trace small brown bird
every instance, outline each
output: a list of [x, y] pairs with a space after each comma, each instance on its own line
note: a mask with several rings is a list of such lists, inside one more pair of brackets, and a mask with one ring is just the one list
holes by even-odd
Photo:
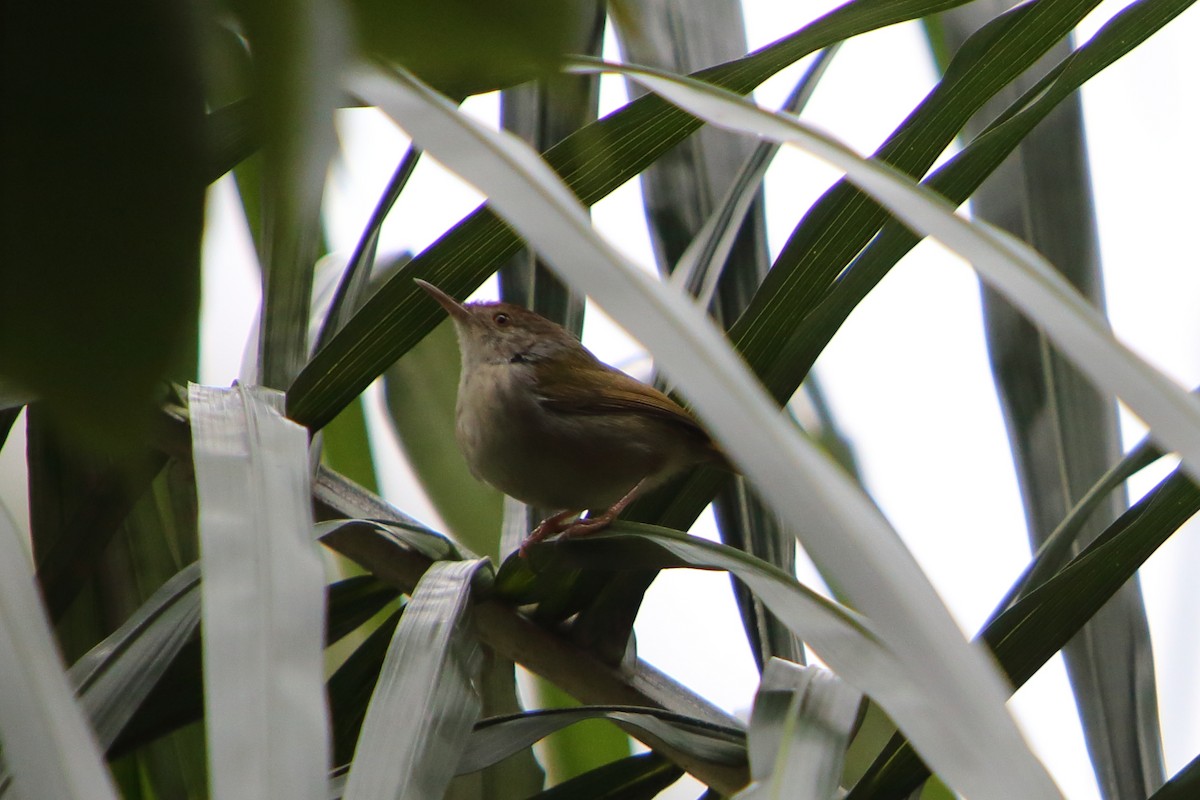
[[[490, 302], [462, 304], [426, 281], [415, 281], [447, 311], [456, 328], [462, 361], [456, 411], [456, 438], [474, 477], [531, 506], [558, 511], [540, 523], [521, 545], [520, 555], [531, 545], [559, 532], [568, 537], [585, 534], [607, 527], [639, 494], [687, 468], [705, 462], [732, 470], [725, 457], [692, 415], [663, 393], [598, 360], [578, 339], [558, 324], [518, 305]], [[603, 512], [576, 521], [582, 511]]]

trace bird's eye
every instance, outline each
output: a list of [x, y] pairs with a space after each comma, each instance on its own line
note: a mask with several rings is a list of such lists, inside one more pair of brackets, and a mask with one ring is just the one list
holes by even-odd
[[506, 326], [510, 321], [510, 317], [505, 313], [501, 312], [494, 315], [493, 319], [496, 325], [501, 326]]

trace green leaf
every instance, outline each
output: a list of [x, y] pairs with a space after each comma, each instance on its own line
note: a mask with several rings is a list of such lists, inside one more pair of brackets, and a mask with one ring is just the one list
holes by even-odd
[[326, 464], [372, 491], [378, 491], [374, 465], [363, 404], [361, 400], [348, 406], [322, 431], [322, 457]]
[[208, 183], [215, 182], [251, 155], [258, 149], [260, 137], [256, 128], [258, 111], [251, 100], [245, 98], [228, 103], [208, 113], [205, 124], [205, 137], [207, 144], [205, 175]]
[[[617, 669], [601, 664], [585, 649], [532, 622], [512, 606], [492, 599], [476, 604], [474, 611], [480, 621], [475, 630], [481, 641], [500, 656], [511, 659], [564, 688], [583, 703], [622, 703], [663, 708], [723, 725], [737, 726], [734, 718], [645, 663], [635, 660]], [[396, 536], [375, 527], [354, 525], [325, 534], [322, 541], [390, 583], [405, 589], [414, 587], [431, 563], [429, 558], [412, 550]], [[387, 504], [337, 475], [320, 468], [314, 487], [314, 504], [321, 517], [353, 515], [370, 516], [392, 524], [421, 528]], [[705, 782], [730, 795], [747, 782], [745, 767], [726, 767], [699, 762], [663, 744], [660, 752]]]
[[259, 383], [280, 388], [289, 384], [308, 357], [309, 306], [314, 267], [320, 248], [320, 210], [328, 164], [336, 148], [332, 113], [342, 98], [337, 82], [349, 39], [342, 7], [329, 0], [237, 0], [236, 6], [251, 50], [255, 105], [259, 112], [256, 124], [263, 137], [261, 196], [262, 228], [259, 257], [265, 274], [258, 352]]
[[260, 797], [322, 798], [329, 758], [323, 672], [324, 593], [323, 570], [313, 542], [306, 430], [282, 417], [283, 394], [261, 387], [212, 388], [192, 384], [188, 391], [199, 513], [203, 581], [204, 680], [210, 778], [214, 796], [250, 793]]
[[[1014, 456], [1032, 544], [1035, 550], [1049, 537], [1072, 506], [1119, 457], [1121, 450], [1116, 405], [1092, 386], [1045, 339], [1044, 335], [996, 292], [983, 291], [983, 308], [989, 356]], [[1140, 585], [1135, 578], [1109, 602], [1062, 651], [1096, 776], [1105, 798], [1146, 796], [1164, 781], [1152, 647]], [[1018, 236], [1042, 253], [1103, 316], [1105, 307], [1095, 218], [1084, 138], [1082, 101], [1076, 93], [1059, 104], [977, 190], [971, 198], [972, 215]], [[965, 127], [968, 134], [977, 137], [987, 125], [982, 117], [994, 115], [1039, 83], [1044, 67], [1022, 75]], [[992, 13], [968, 5], [942, 14], [943, 34], [954, 49]], [[1123, 486], [1088, 522], [1078, 548], [1104, 529], [1128, 505]], [[1052, 48], [1047, 57], [1058, 61], [1073, 54], [1071, 37]]]
[[[1052, 782], [1030, 753], [1003, 705], [1004, 687], [982, 653], [969, 647], [935, 592], [879, 512], [842, 473], [785, 422], [723, 338], [693, 306], [656, 283], [597, 236], [575, 198], [540, 158], [519, 142], [487, 130], [407, 74], [394, 81], [376, 71], [360, 70], [351, 80], [356, 92], [399, 121], [420, 145], [489, 194], [493, 206], [571, 282], [603, 305], [620, 323], [650, 346], [666, 373], [676, 381], [732, 460], [795, 529], [807, 531], [805, 546], [856, 603], [876, 619], [890, 651], [888, 669], [922, 701], [923, 713], [910, 715], [902, 725], [914, 726], [940, 760], [939, 769], [982, 796], [1011, 792], [1017, 779], [1030, 797], [1058, 796]], [[884, 196], [894, 191], [911, 205], [926, 204], [921, 220], [988, 249], [999, 247], [910, 185], [787, 121], [787, 131], [799, 130], [858, 173], [854, 178]], [[782, 126], [784, 121], [710, 85], [626, 68], [625, 73], [671, 94], [673, 101], [685, 93], [708, 113], [711, 105], [744, 109]], [[933, 648], [943, 655], [938, 671], [929, 670], [927, 655]], [[1007, 249], [994, 257], [1007, 267]]]
[[903, 668], [900, 658], [863, 617], [815, 594], [775, 567], [734, 549], [659, 527], [619, 522], [611, 529], [622, 533], [604, 533], [542, 545], [531, 550], [530, 558], [538, 570], [555, 568], [558, 564], [595, 569], [654, 569], [684, 567], [727, 570], [745, 584], [776, 617], [806, 642], [839, 676], [877, 701], [902, 728], [921, 736], [928, 745], [924, 755], [939, 764], [939, 775], [962, 769], [961, 764], [940, 765], [948, 760], [965, 758], [948, 740], [962, 737], [962, 731], [938, 731], [938, 714], [950, 712], [930, 712], [931, 705], [942, 705], [944, 698], [931, 699], [921, 676]]
[[[324, 426], [335, 414], [445, 317], [410, 280], [419, 276], [460, 297], [484, 281], [520, 247], [519, 239], [501, 220], [483, 208], [466, 218], [379, 289], [332, 343], [315, 356], [289, 389], [288, 416], [315, 430]], [[547, 160], [584, 204], [591, 204], [641, 172], [650, 163], [699, 127], [700, 122], [654, 97], [646, 97], [572, 135], [547, 152]], [[744, 58], [703, 72], [700, 77], [743, 93], [798, 59], [850, 36], [959, 5], [967, 0], [858, 0], [838, 8], [803, 29]]]
[[[31, 536], [39, 583], [50, 617], [57, 624], [66, 618], [59, 636], [67, 658], [78, 657], [121, 621], [103, 616], [96, 595], [101, 594], [115, 602], [118, 595], [129, 593], [123, 575], [111, 581], [108, 547], [166, 459], [160, 452], [140, 454], [138, 459], [127, 458], [119, 462], [95, 454], [76, 434], [64, 433], [44, 406], [35, 403], [26, 414]], [[87, 602], [75, 602], [82, 592]], [[66, 616], [74, 603], [72, 616]]]
[[410, 147], [406, 151], [378, 202], [343, 272], [318, 337], [316, 349], [320, 349], [345, 323], [362, 304], [367, 295], [375, 265], [379, 237], [384, 221], [402, 192], [420, 160], [421, 151]]
[[4, 7], [3, 104], [14, 115], [1, 131], [3, 205], [0, 211], [0, 345], [2, 378], [41, 397], [61, 427], [94, 449], [122, 456], [135, 453], [146, 435], [162, 379], [183, 377], [194, 358], [205, 181], [201, 171], [205, 148], [199, 59], [191, 40], [191, 13], [180, 5], [123, 0], [112, 4], [71, 8], [68, 23], [61, 8], [34, 3]]
[[[446, 800], [524, 800], [541, 791], [546, 783], [546, 773], [532, 749], [526, 748], [491, 766], [467, 775], [459, 775], [450, 784]], [[518, 675], [514, 661], [485, 648], [483, 669], [479, 687], [482, 703], [481, 716], [487, 717], [517, 713], [523, 709], [518, 683]], [[629, 738], [620, 734], [626, 744]], [[628, 754], [628, 744], [622, 755]]]
[[[1136, 571], [1152, 553], [1200, 508], [1200, 487], [1178, 469], [1102, 533], [1064, 569], [993, 619], [979, 636], [989, 646], [1014, 687], [1020, 687], [1079, 630]], [[859, 800], [903, 794], [919, 784], [929, 772], [899, 736], [891, 741], [847, 799]]]
[[401, 609], [390, 615], [351, 653], [330, 678], [328, 685], [332, 719], [333, 759], [335, 764], [346, 764], [352, 761], [365, 717], [382, 665], [402, 613]]
[[120, 627], [71, 667], [68, 677], [80, 698], [80, 703], [89, 716], [101, 746], [106, 749], [113, 744], [124, 727], [188, 642], [197, 632], [200, 619], [199, 564], [193, 563], [164, 584]]
[[[877, 273], [869, 271], [860, 282], [851, 263], [887, 220], [887, 213], [845, 180], [831, 188], [809, 211], [792, 234], [748, 311], [729, 329], [731, 339], [780, 405], [791, 397], [811, 370], [812, 364], [843, 321], [894, 262], [888, 260]], [[1035, 62], [1041, 53], [1067, 33], [1093, 4], [1067, 0], [1044, 0], [1018, 9], [993, 22], [958, 54], [954, 69], [874, 154], [914, 176], [925, 171], [952, 141], [966, 121], [1000, 88]], [[648, 497], [630, 509], [630, 517], [684, 529], [701, 511], [715, 489], [711, 477], [697, 475], [671, 493]], [[895, 222], [891, 226], [909, 236], [907, 229]]]
[[[565, 727], [543, 740], [540, 755], [552, 781], [561, 782], [611, 762], [617, 761], [631, 754], [631, 741], [629, 735], [616, 726], [602, 719], [594, 719]], [[544, 709], [573, 709], [580, 705], [572, 697], [549, 681], [539, 678], [534, 683], [534, 700], [532, 704]]]
[[1200, 757], [1196, 757], [1173, 777], [1160, 789], [1151, 796], [1148, 800], [1187, 800], [1195, 796], [1200, 789]]
[[1063, 568], [1078, 550], [1075, 546], [1093, 512], [1101, 505], [1110, 493], [1124, 486], [1126, 480], [1139, 471], [1161, 458], [1164, 454], [1145, 438], [1115, 465], [1081, 498], [1037, 551], [1034, 558], [1006, 596], [997, 606], [992, 618], [1008, 608], [1020, 597], [1044, 583]]
[[568, 34], [574, 15], [574, 3], [557, 0], [509, 0], [502, 4], [468, 0], [355, 0], [350, 6], [355, 13], [360, 44], [370, 55], [398, 62], [450, 96], [460, 97], [516, 84], [551, 72], [567, 48]]
[[482, 653], [469, 621], [472, 584], [487, 560], [461, 562], [435, 562], [420, 580], [395, 632], [363, 723], [345, 793], [347, 800], [437, 797], [443, 795], [481, 706], [474, 683], [479, 677]]
[[1003, 231], [958, 217], [946, 202], [883, 163], [863, 160], [836, 142], [784, 116], [765, 111], [731, 93], [694, 81], [626, 67], [621, 73], [635, 77], [700, 116], [723, 126], [795, 144], [847, 172], [847, 178], [886, 206], [902, 223], [935, 238], [971, 262], [984, 280], [1011, 301], [1049, 337], [1098, 387], [1118, 395], [1151, 426], [1153, 437], [1180, 453], [1186, 467], [1200, 474], [1200, 402], [1114, 339], [1102, 317], [1035, 251]]

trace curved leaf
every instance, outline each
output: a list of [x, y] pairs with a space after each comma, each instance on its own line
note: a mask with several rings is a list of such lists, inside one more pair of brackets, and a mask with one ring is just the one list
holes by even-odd
[[532, 800], [650, 800], [682, 777], [683, 771], [657, 753], [642, 753], [607, 764], [564, 782], [535, 796]]
[[[1200, 488], [1184, 473], [1178, 469], [1118, 519], [1063, 570], [1012, 605], [988, 624], [978, 638], [987, 643], [1015, 688], [1024, 684], [1043, 664], [1069, 641], [1086, 621], [1132, 576], [1146, 559], [1189, 518], [1200, 511]], [[901, 795], [918, 785], [929, 773], [902, 737], [894, 737], [849, 796], [854, 800]]]
[[115, 788], [94, 737], [68, 685], [35, 584], [21, 536], [4, 506], [0, 506], [0, 691], [0, 742], [3, 746], [4, 761], [23, 798], [62, 798], [66, 800], [116, 800]]
[[[1023, 791], [1031, 798], [1059, 796], [1042, 767], [1033, 759], [1004, 707], [1005, 689], [984, 655], [967, 644], [930, 585], [878, 511], [841, 472], [785, 422], [729, 346], [697, 309], [656, 283], [595, 235], [583, 210], [545, 163], [519, 141], [488, 131], [407, 74], [393, 81], [375, 71], [359, 70], [351, 79], [354, 90], [403, 124], [414, 140], [487, 193], [495, 207], [570, 281], [598, 301], [636, 336], [651, 346], [667, 374], [675, 379], [728, 453], [761, 493], [798, 530], [806, 531], [805, 546], [857, 604], [876, 619], [895, 659], [883, 670], [904, 673], [887, 687], [905, 686], [888, 710], [923, 742], [923, 754], [938, 763], [940, 773], [981, 797]], [[902, 187], [904, 197], [913, 190], [888, 174], [881, 192]], [[936, 669], [929, 668], [928, 652], [942, 653]], [[953, 216], [936, 207], [934, 217]], [[646, 71], [629, 71], [645, 81]]]
[[[481, 283], [522, 245], [508, 225], [483, 207], [465, 219], [377, 291], [337, 338], [314, 357], [289, 389], [288, 416], [315, 430], [321, 427], [445, 317], [427, 303], [427, 295], [412, 284], [411, 277], [421, 277], [460, 297]], [[633, 177], [662, 154], [698, 128], [701, 123], [653, 96], [647, 96], [569, 137], [546, 153], [547, 160], [584, 203], [593, 203]], [[779, 70], [809, 54], [851, 36], [960, 5], [968, 0], [857, 0], [837, 8], [806, 27], [739, 60], [703, 71], [699, 76], [739, 92], [747, 92]]]
[[484, 720], [477, 724], [457, 768], [459, 774], [475, 771], [495, 763], [568, 726], [590, 719], [607, 719], [620, 724], [635, 736], [640, 732], [648, 733], [652, 740], [664, 741], [699, 760], [733, 765], [746, 763], [745, 734], [741, 729], [729, 728], [675, 713], [653, 708], [612, 706], [586, 706], [574, 708], [535, 711]]
[[1154, 437], [1178, 452], [1194, 475], [1200, 475], [1200, 402], [1113, 338], [1104, 320], [1036, 251], [1003, 231], [958, 217], [948, 203], [881, 162], [864, 160], [839, 143], [783, 115], [768, 112], [731, 93], [691, 80], [624, 66], [615, 70], [637, 79], [713, 124], [797, 145], [848, 173], [846, 177], [887, 207], [892, 214], [912, 228], [933, 237], [971, 262], [984, 280], [1007, 297], [1044, 331], [1097, 385], [1119, 396], [1150, 425]]
[[472, 585], [486, 560], [464, 562], [435, 562], [420, 580], [397, 626], [364, 720], [344, 795], [349, 800], [423, 799], [442, 796], [481, 707], [475, 684], [479, 677], [482, 654], [468, 620]]

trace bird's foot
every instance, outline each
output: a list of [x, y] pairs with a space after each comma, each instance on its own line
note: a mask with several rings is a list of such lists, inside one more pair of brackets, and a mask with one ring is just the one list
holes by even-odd
[[518, 556], [522, 558], [526, 557], [528, 548], [540, 542], [549, 537], [573, 527], [573, 520], [580, 512], [568, 510], [553, 515], [543, 520], [520, 545], [518, 551]]

